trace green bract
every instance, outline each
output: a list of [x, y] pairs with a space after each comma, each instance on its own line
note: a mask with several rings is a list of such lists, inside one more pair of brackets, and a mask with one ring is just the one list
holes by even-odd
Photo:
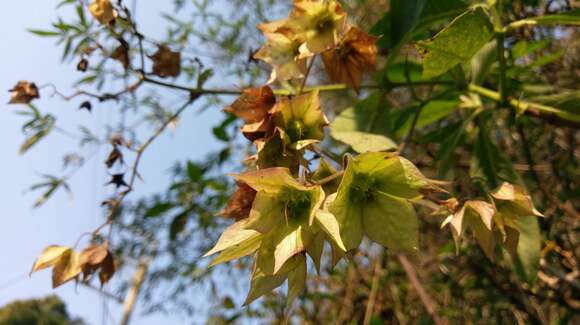
[[299, 150], [313, 143], [318, 142], [324, 138], [324, 134], [323, 127], [329, 123], [320, 107], [319, 92], [315, 91], [309, 93], [289, 98], [281, 98], [274, 108], [275, 114], [275, 125], [281, 132], [285, 141], [289, 144], [291, 148]]
[[322, 204], [325, 196], [321, 186], [305, 186], [296, 181], [287, 168], [270, 168], [258, 171], [235, 175], [235, 179], [246, 183], [257, 191], [256, 197], [245, 228], [257, 231], [263, 235], [262, 243], [257, 254], [257, 262], [260, 269], [267, 274], [276, 274], [288, 259], [304, 250], [313, 240], [317, 231], [312, 225], [317, 211]]
[[318, 270], [325, 237], [329, 238], [334, 246], [344, 251], [345, 249], [339, 235], [339, 227], [333, 215], [319, 210], [325, 198], [324, 192], [320, 186], [306, 186], [295, 180], [287, 168], [276, 167], [234, 175], [237, 181], [243, 182], [257, 191], [249, 216], [226, 229], [213, 249], [208, 252], [206, 256], [216, 253], [221, 253], [210, 265], [218, 264], [256, 252], [256, 258], [251, 291], [248, 297], [248, 303], [263, 294], [279, 286], [288, 278], [291, 291], [288, 299], [293, 299], [301, 290], [304, 284], [306, 268], [305, 262], [295, 262], [307, 252], [312, 258]]
[[329, 211], [336, 216], [340, 229], [340, 235], [347, 251], [358, 247], [364, 235], [368, 236], [371, 240], [391, 249], [407, 251], [415, 249], [417, 245], [418, 222], [413, 208], [407, 200], [420, 196], [420, 191], [429, 188], [433, 188], [428, 179], [423, 176], [412, 163], [405, 159], [389, 153], [366, 153], [352, 159], [348, 164], [335, 200], [329, 207]]

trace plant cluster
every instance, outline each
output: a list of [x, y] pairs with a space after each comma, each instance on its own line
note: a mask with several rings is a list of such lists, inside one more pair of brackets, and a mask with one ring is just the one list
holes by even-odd
[[[212, 273], [216, 265], [228, 262], [227, 274], [251, 273], [250, 289], [245, 301], [248, 317], [256, 317], [253, 301], [263, 296], [264, 309], [279, 310], [268, 294], [287, 282], [286, 307], [299, 300], [298, 316], [317, 322], [346, 322], [355, 318], [368, 325], [373, 318], [419, 320], [414, 313], [418, 300], [435, 324], [445, 323], [440, 317], [501, 321], [508, 309], [516, 319], [535, 322], [570, 317], [569, 309], [577, 308], [577, 266], [575, 245], [577, 228], [577, 133], [580, 123], [575, 86], [579, 78], [552, 69], [551, 64], [574, 65], [575, 60], [557, 54], [539, 55], [552, 51], [546, 38], [559, 41], [567, 27], [580, 25], [580, 13], [559, 2], [556, 13], [550, 0], [542, 12], [535, 1], [390, 0], [387, 7], [383, 1], [295, 0], [281, 4], [287, 18], [263, 23], [269, 12], [261, 1], [236, 0], [241, 10], [253, 11], [263, 43], [257, 50], [244, 32], [253, 21], [245, 15], [237, 21], [209, 11], [209, 1], [193, 1], [208, 35], [192, 28], [201, 22], [166, 16], [171, 26], [166, 41], [152, 40], [140, 30], [132, 11], [122, 1], [94, 0], [87, 4], [66, 0], [61, 5], [75, 5], [78, 23], [56, 22], [53, 30], [31, 30], [37, 35], [56, 38], [64, 47], [64, 59], [74, 59], [79, 73], [87, 74], [76, 86], [96, 88], [64, 95], [53, 86], [20, 80], [11, 90], [10, 104], [27, 104], [19, 113], [31, 119], [22, 128], [27, 137], [20, 150], [23, 154], [53, 132], [62, 132], [53, 114], [43, 113], [34, 104], [46, 88], [65, 101], [82, 98], [79, 108], [90, 112], [104, 103], [136, 108], [154, 132], [141, 141], [132, 126], [123, 126], [103, 139], [82, 128], [81, 145], [107, 146], [105, 162], [114, 194], [104, 202], [105, 223], [85, 234], [91, 241], [84, 250], [56, 245], [47, 247], [34, 264], [32, 272], [52, 267], [54, 288], [73, 279], [85, 284], [97, 273], [103, 286], [128, 259], [165, 266], [147, 278], [153, 291], [163, 279], [178, 282], [175, 291], [182, 294]], [[151, 144], [177, 124], [181, 114], [203, 98], [205, 107], [224, 107], [225, 117], [212, 134], [226, 146], [202, 163], [179, 164], [172, 170], [174, 178], [165, 193], [131, 204], [126, 199], [140, 181], [140, 163]], [[244, 56], [244, 62], [222, 68], [224, 76], [236, 73], [244, 82], [239, 90], [207, 87], [215, 71], [187, 50], [193, 36], [222, 50], [227, 60]], [[63, 177], [50, 176], [31, 189], [44, 191], [34, 206], [41, 206], [60, 188], [70, 191], [68, 181], [83, 165], [86, 158], [69, 154], [64, 165], [77, 168]], [[183, 94], [183, 104], [172, 110], [165, 110], [157, 89]], [[225, 297], [223, 305], [233, 322], [243, 312], [233, 313], [233, 302]], [[109, 78], [125, 82], [120, 90], [103, 91], [103, 85], [114, 84]], [[238, 96], [230, 105], [224, 105], [218, 96]], [[265, 67], [269, 76], [266, 83], [256, 83]], [[431, 298], [427, 290], [440, 290], [441, 298]], [[416, 269], [409, 260], [420, 261], [426, 270]], [[239, 172], [223, 177], [224, 166]], [[176, 11], [186, 6], [183, 1], [175, 1]], [[397, 285], [404, 276], [410, 285]], [[387, 281], [388, 290], [377, 289]], [[559, 82], [549, 86], [548, 77]], [[421, 272], [428, 287], [421, 285]], [[397, 257], [395, 265], [386, 256]], [[416, 290], [419, 299], [407, 293]], [[146, 299], [156, 296], [147, 290]]]

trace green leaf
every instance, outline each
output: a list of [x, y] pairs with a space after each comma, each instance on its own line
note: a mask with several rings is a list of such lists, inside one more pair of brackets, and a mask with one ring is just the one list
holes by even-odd
[[469, 60], [475, 53], [489, 41], [493, 34], [492, 26], [487, 16], [482, 9], [477, 9], [466, 12], [453, 20], [448, 26], [441, 31], [431, 40], [418, 42], [417, 46], [423, 53], [423, 76], [426, 78], [432, 78], [440, 75], [446, 72], [458, 64]]
[[190, 212], [191, 211], [185, 211], [181, 213], [174, 217], [170, 225], [169, 236], [172, 241], [176, 239], [178, 235], [182, 233], [185, 229]]
[[475, 55], [472, 59], [470, 63], [471, 69], [471, 82], [475, 84], [482, 84], [487, 77], [493, 63], [497, 61], [497, 44], [495, 40], [492, 40], [482, 47]]
[[378, 151], [389, 151], [397, 148], [397, 145], [390, 139], [382, 135], [367, 133], [368, 132], [348, 131], [341, 131], [331, 127], [331, 134], [335, 139], [351, 146], [353, 150], [359, 153]]
[[288, 278], [289, 273], [294, 270], [305, 262], [305, 258], [304, 254], [297, 254], [286, 262], [277, 274], [272, 275], [262, 269], [261, 269], [259, 260], [255, 263], [252, 278], [250, 290], [243, 305], [245, 306], [262, 296], [270, 292], [276, 288], [282, 285], [284, 281]]
[[412, 251], [417, 249], [418, 243], [418, 221], [414, 210], [410, 203], [403, 199], [396, 198], [389, 195], [378, 194], [373, 202], [364, 206], [363, 227], [366, 234], [371, 240], [391, 249], [399, 251]]
[[306, 252], [311, 258], [318, 273], [320, 273], [322, 255], [323, 253], [325, 241], [324, 242], [325, 236], [324, 232], [318, 232], [314, 238], [311, 242], [306, 248]]
[[[470, 166], [470, 177], [477, 179], [485, 179], [490, 188], [495, 188], [503, 181], [508, 181], [512, 183], [518, 183], [518, 176], [515, 172], [511, 163], [491, 140], [488, 133], [480, 127], [478, 133], [478, 137], [475, 143], [474, 150]], [[484, 123], [481, 119], [479, 123]]]
[[447, 0], [443, 1], [439, 0], [395, 0], [390, 3], [391, 7], [390, 11], [385, 13], [381, 19], [369, 30], [372, 35], [383, 36], [378, 40], [377, 44], [380, 48], [389, 49], [396, 47], [421, 31], [426, 29], [442, 21], [453, 18], [465, 10], [467, 6], [462, 0]]
[[[382, 114], [380, 104], [381, 101], [375, 96], [371, 96], [357, 105], [356, 107], [347, 109], [337, 116], [330, 126], [330, 133], [333, 138], [351, 146], [357, 152], [361, 153], [369, 151], [385, 151], [395, 149], [397, 146], [392, 140], [385, 135], [386, 131], [382, 125], [382, 131], [379, 125], [375, 125], [375, 121], [378, 120], [378, 116]], [[387, 123], [379, 123], [384, 126]]]
[[59, 34], [61, 33], [57, 32], [45, 30], [29, 29], [28, 32], [29, 32], [36, 35], [44, 37], [53, 37], [61, 35]]
[[515, 268], [520, 277], [531, 285], [533, 285], [536, 281], [539, 268], [541, 251], [542, 238], [536, 216], [526, 216], [524, 217], [520, 217], [515, 220], [519, 234], [519, 238], [517, 246], [517, 256], [515, 259]]
[[293, 301], [302, 293], [304, 289], [306, 284], [307, 270], [306, 259], [303, 254], [298, 255], [298, 264], [295, 269], [290, 272], [288, 276], [288, 289], [287, 306], [290, 306]]
[[200, 166], [188, 160], [186, 170], [187, 168], [187, 175], [191, 182], [195, 183], [199, 181], [202, 177], [205, 170]]
[[[416, 129], [420, 129], [426, 126], [436, 122], [446, 117], [455, 111], [459, 106], [459, 101], [455, 100], [431, 100], [422, 109], [416, 124]], [[412, 123], [412, 119], [408, 118], [404, 122], [396, 131], [396, 135], [400, 137], [405, 135], [410, 131]], [[415, 106], [402, 109], [404, 110], [408, 110], [414, 114], [408, 114], [413, 116], [418, 108]]]
[[253, 277], [251, 283], [250, 290], [243, 305], [246, 306], [253, 302], [253, 301], [277, 288], [282, 285], [287, 278], [287, 275], [283, 274], [277, 275], [268, 275], [262, 272], [258, 269], [255, 269]]
[[392, 44], [396, 45], [405, 39], [408, 33], [413, 30], [419, 19], [423, 10], [426, 0], [392, 0], [390, 3], [390, 13], [391, 21], [390, 36]]
[[393, 47], [393, 44], [390, 37], [384, 37], [391, 34], [391, 12], [386, 12], [380, 20], [372, 26], [369, 32], [372, 35], [379, 36], [383, 36], [378, 39], [376, 43], [378, 48], [385, 49], [389, 49]]
[[145, 212], [144, 216], [145, 218], [156, 217], [164, 214], [174, 208], [176, 206], [172, 203], [166, 202], [160, 202], [155, 205]]
[[443, 21], [449, 20], [455, 17], [463, 12], [467, 7], [466, 3], [461, 0], [427, 0], [424, 6], [419, 20], [415, 29], [417, 30], [429, 28], [433, 25]]
[[[433, 187], [430, 183], [417, 169], [412, 163], [405, 159], [391, 154], [383, 153], [366, 153], [350, 160], [347, 167], [334, 201], [329, 204], [329, 211], [335, 216], [339, 226], [341, 238], [346, 249], [350, 250], [358, 247], [364, 233], [373, 240], [394, 249], [410, 249], [416, 245], [416, 238], [417, 222], [414, 211], [405, 199], [417, 197], [421, 191]], [[401, 232], [407, 239], [402, 239], [398, 237]], [[385, 233], [395, 239], [384, 238]]]

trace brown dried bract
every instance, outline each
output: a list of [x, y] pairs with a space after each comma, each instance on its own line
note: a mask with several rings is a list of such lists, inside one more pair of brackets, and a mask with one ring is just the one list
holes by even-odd
[[99, 277], [102, 285], [109, 281], [112, 277], [116, 269], [113, 256], [108, 247], [108, 242], [105, 242], [99, 245], [90, 245], [81, 252], [79, 258], [79, 263], [83, 272], [83, 280], [86, 281], [98, 270], [100, 270]]
[[118, 149], [117, 145], [114, 145], [113, 148], [105, 162], [105, 163], [108, 169], [112, 168], [114, 164], [119, 160], [122, 164], [123, 162], [123, 156], [122, 152]]
[[11, 93], [11, 98], [8, 104], [29, 104], [32, 100], [40, 97], [39, 92], [37, 86], [33, 83], [25, 81], [19, 81], [13, 88], [9, 90]]
[[256, 195], [256, 191], [252, 188], [246, 184], [242, 182], [237, 182], [238, 189], [232, 196], [224, 209], [218, 214], [223, 217], [235, 219], [237, 221], [248, 217], [250, 211], [252, 207], [253, 202]]
[[253, 142], [257, 140], [266, 138], [271, 137], [274, 131], [274, 126], [273, 119], [272, 115], [268, 114], [265, 118], [260, 121], [253, 123], [245, 124], [241, 129], [243, 135], [249, 140]]
[[372, 36], [355, 27], [351, 27], [336, 48], [322, 53], [322, 57], [326, 71], [329, 76], [333, 81], [344, 83], [353, 88], [358, 92], [359, 91], [363, 73], [374, 70], [376, 62], [377, 49], [375, 44], [377, 37]]
[[181, 70], [181, 53], [171, 51], [167, 46], [159, 46], [158, 50], [155, 54], [149, 57], [154, 61], [153, 69], [153, 73], [158, 76], [163, 78], [168, 77], [176, 77], [180, 74]]
[[120, 46], [119, 46], [115, 49], [111, 55], [111, 58], [121, 62], [124, 68], [127, 69], [130, 67], [130, 61], [129, 48], [126, 42], [122, 41]]
[[260, 88], [249, 88], [244, 90], [241, 96], [237, 99], [229, 106], [224, 109], [224, 111], [231, 113], [242, 119], [248, 124], [255, 123], [263, 120], [274, 105], [276, 101], [274, 94], [271, 88], [267, 86], [264, 86]]

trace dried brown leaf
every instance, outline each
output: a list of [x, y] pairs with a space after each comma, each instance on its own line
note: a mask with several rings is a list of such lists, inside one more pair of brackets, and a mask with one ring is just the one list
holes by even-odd
[[157, 52], [153, 55], [149, 57], [154, 61], [153, 69], [153, 73], [162, 78], [169, 77], [176, 77], [180, 74], [181, 70], [181, 53], [172, 51], [166, 46], [159, 46]]
[[271, 88], [267, 86], [264, 86], [260, 88], [251, 88], [245, 89], [240, 97], [224, 110], [235, 115], [243, 120], [248, 124], [256, 123], [263, 120], [267, 115], [269, 111], [274, 105], [276, 101], [274, 94]]
[[238, 221], [242, 219], [247, 218], [252, 207], [252, 204], [256, 195], [256, 191], [252, 188], [246, 184], [242, 182], [237, 182], [238, 189], [232, 196], [228, 202], [226, 207], [221, 211], [220, 211], [219, 215], [228, 218], [232, 218]]
[[39, 92], [37, 87], [34, 83], [25, 81], [19, 81], [13, 88], [9, 90], [11, 93], [11, 98], [8, 104], [29, 104], [33, 100], [39, 98]]

